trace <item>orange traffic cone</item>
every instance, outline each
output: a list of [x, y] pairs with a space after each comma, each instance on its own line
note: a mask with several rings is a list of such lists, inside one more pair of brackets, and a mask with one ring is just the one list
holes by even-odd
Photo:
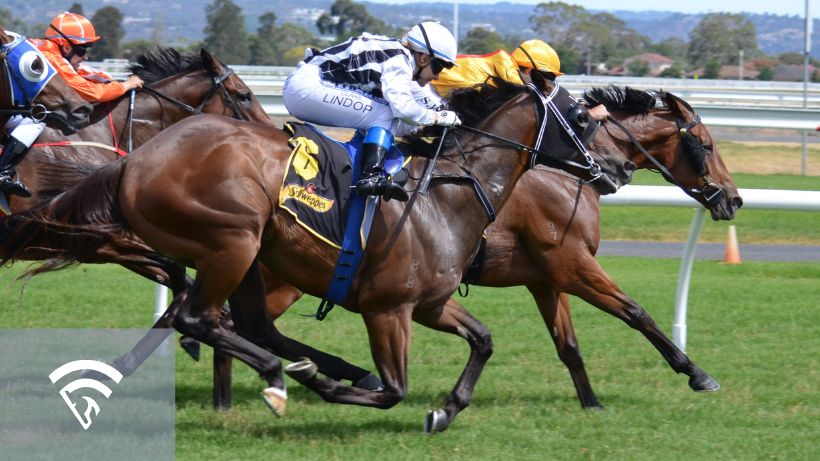
[[742, 263], [740, 255], [735, 226], [731, 224], [728, 229], [728, 236], [725, 249], [725, 254], [722, 263], [725, 264], [740, 264]]

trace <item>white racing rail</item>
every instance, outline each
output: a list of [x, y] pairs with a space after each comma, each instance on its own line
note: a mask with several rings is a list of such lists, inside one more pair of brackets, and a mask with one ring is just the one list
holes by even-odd
[[[600, 196], [601, 205], [674, 207], [695, 208], [695, 212], [681, 259], [675, 301], [675, 310], [673, 328], [673, 341], [682, 351], [686, 352], [687, 330], [686, 320], [689, 288], [696, 248], [707, 210], [677, 187], [663, 186], [648, 186], [626, 185], [613, 195]], [[738, 189], [744, 203], [741, 212], [756, 209], [802, 211], [820, 211], [820, 191], [771, 190], [767, 189]]]

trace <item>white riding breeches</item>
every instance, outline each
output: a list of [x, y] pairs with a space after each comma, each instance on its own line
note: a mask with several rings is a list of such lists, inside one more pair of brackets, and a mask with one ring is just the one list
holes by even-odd
[[418, 127], [401, 121], [395, 117], [388, 102], [367, 92], [348, 85], [336, 83], [322, 79], [320, 67], [302, 62], [295, 72], [290, 75], [284, 84], [283, 97], [285, 105], [290, 114], [302, 120], [319, 125], [352, 128], [365, 131], [371, 127], [376, 126], [384, 128], [399, 136], [415, 131]]
[[18, 114], [9, 118], [4, 128], [8, 134], [27, 146], [27, 148], [31, 146], [41, 134], [45, 127], [45, 123], [36, 121], [29, 117], [26, 117]]

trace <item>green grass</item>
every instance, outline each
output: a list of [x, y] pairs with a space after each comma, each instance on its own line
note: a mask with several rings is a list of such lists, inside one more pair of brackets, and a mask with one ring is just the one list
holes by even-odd
[[[741, 207], [734, 220], [717, 222], [707, 218], [702, 231], [700, 242], [725, 242], [729, 225], [736, 225], [739, 243], [779, 243], [820, 245], [820, 213], [810, 212], [763, 210], [746, 210]], [[686, 241], [693, 214], [693, 209], [658, 207], [602, 206], [601, 211], [601, 239], [613, 240]], [[805, 190], [820, 190], [820, 177], [812, 177], [781, 175], [766, 175], [737, 174], [732, 175], [738, 188]], [[658, 174], [646, 171], [638, 171], [632, 184], [649, 185], [668, 185]]]
[[[820, 344], [820, 264], [747, 262], [737, 267], [699, 260], [695, 265], [689, 304], [689, 356], [724, 386], [717, 393], [699, 394], [689, 391], [685, 377], [673, 373], [646, 340], [619, 321], [579, 301], [573, 300], [574, 321], [592, 384], [606, 410], [601, 412], [580, 411], [568, 373], [559, 361], [526, 289], [472, 288], [469, 298], [460, 300], [494, 332], [495, 351], [477, 387], [472, 403], [445, 433], [429, 437], [420, 432], [425, 411], [438, 407], [457, 379], [468, 353], [463, 340], [415, 326], [409, 365], [410, 392], [406, 401], [387, 411], [328, 404], [290, 380], [288, 415], [277, 420], [257, 398], [263, 383], [245, 365], [235, 365], [234, 410], [218, 414], [210, 409], [210, 353], [197, 364], [177, 350], [177, 459], [394, 460], [444, 459], [451, 460], [661, 460], [815, 460], [820, 423], [817, 382]], [[32, 278], [21, 300], [17, 283], [0, 299], [0, 328], [83, 327], [144, 327], [152, 320], [152, 285], [115, 267], [82, 266], [73, 270]], [[601, 263], [627, 293], [643, 305], [666, 331], [670, 333], [678, 260], [604, 257]], [[372, 369], [365, 332], [360, 317], [338, 308], [322, 323], [294, 315], [314, 311], [315, 299], [295, 305], [279, 325], [285, 333]], [[0, 287], [21, 269], [0, 269]]]

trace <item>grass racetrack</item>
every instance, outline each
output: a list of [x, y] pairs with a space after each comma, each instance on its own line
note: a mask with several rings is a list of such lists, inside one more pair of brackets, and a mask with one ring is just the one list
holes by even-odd
[[[286, 417], [277, 420], [258, 397], [263, 382], [244, 364], [234, 366], [234, 409], [220, 414], [211, 410], [211, 353], [204, 347], [202, 360], [195, 364], [177, 347], [177, 458], [181, 460], [239, 459], [326, 460], [703, 460], [816, 460], [820, 420], [818, 353], [820, 349], [820, 263], [766, 263], [746, 260], [739, 266], [721, 265], [714, 261], [696, 261], [689, 296], [688, 354], [723, 386], [717, 393], [697, 394], [688, 389], [686, 377], [675, 374], [646, 339], [616, 319], [574, 298], [573, 317], [590, 380], [606, 411], [581, 411], [567, 369], [561, 364], [528, 292], [524, 288], [496, 289], [473, 287], [462, 303], [492, 331], [496, 350], [479, 382], [472, 403], [445, 433], [427, 437], [421, 431], [426, 411], [439, 407], [460, 373], [469, 351], [464, 340], [415, 325], [409, 368], [410, 385], [408, 399], [389, 411], [329, 404], [288, 378], [290, 397]], [[152, 323], [153, 284], [114, 266], [83, 266], [30, 279], [21, 297], [22, 282], [10, 283], [26, 265], [0, 269], [0, 328], [142, 328]], [[644, 306], [669, 336], [679, 260], [629, 257], [601, 257], [602, 265], [628, 294]], [[361, 317], [339, 308], [322, 323], [295, 314], [315, 312], [316, 299], [307, 299], [292, 308], [278, 324], [284, 333], [373, 370]], [[736, 223], [741, 243], [820, 243], [820, 217], [817, 213], [740, 211]], [[692, 210], [664, 209], [662, 216], [648, 208], [612, 207], [603, 209], [603, 239], [634, 238], [636, 229], [653, 231], [639, 239], [681, 241], [685, 239]], [[817, 177], [737, 175], [738, 187], [820, 189]], [[726, 223], [708, 223], [702, 241], [724, 241]], [[656, 183], [653, 176], [640, 176], [639, 184]]]

